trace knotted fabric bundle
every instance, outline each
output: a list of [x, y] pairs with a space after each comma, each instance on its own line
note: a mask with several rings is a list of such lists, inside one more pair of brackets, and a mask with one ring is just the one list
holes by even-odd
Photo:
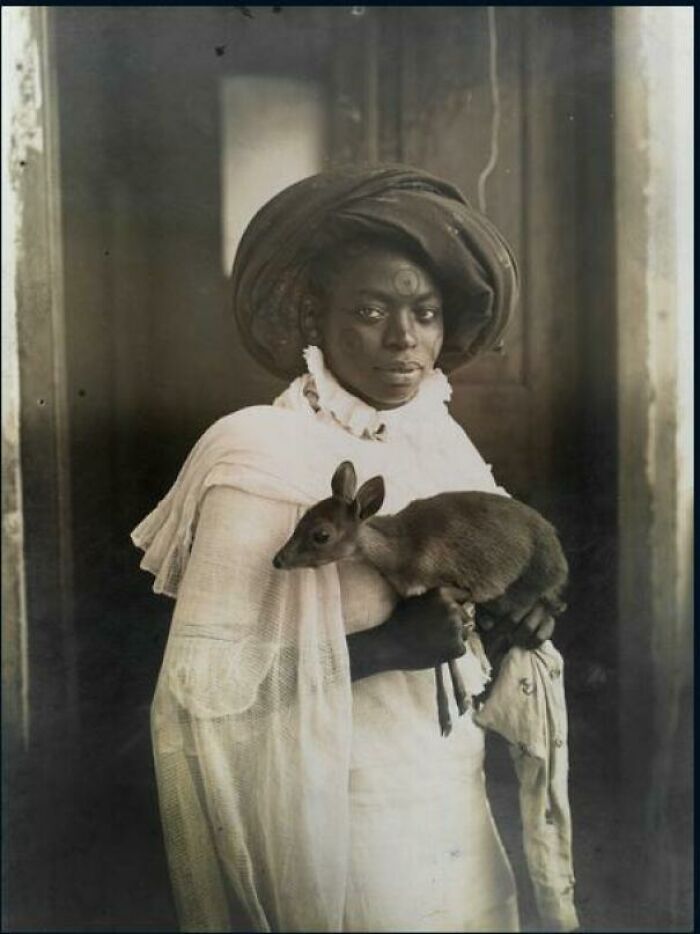
[[518, 299], [518, 271], [508, 242], [487, 218], [472, 208], [457, 188], [422, 171], [399, 165], [380, 166], [338, 169], [311, 176], [283, 190], [257, 213], [245, 231], [238, 249], [232, 275], [234, 313], [242, 340], [249, 352], [267, 370], [287, 380], [304, 372], [303, 349], [306, 343], [300, 327], [300, 314], [308, 289], [308, 266], [315, 256], [342, 241], [366, 236], [404, 245], [420, 255], [442, 289], [445, 312], [445, 339], [438, 365], [448, 373], [498, 344]]

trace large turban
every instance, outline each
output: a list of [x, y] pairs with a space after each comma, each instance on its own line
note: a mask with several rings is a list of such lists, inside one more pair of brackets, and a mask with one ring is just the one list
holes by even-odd
[[422, 258], [441, 288], [445, 310], [445, 338], [438, 364], [448, 372], [498, 344], [518, 299], [518, 273], [513, 253], [502, 235], [486, 217], [472, 208], [457, 188], [424, 172], [401, 165], [383, 165], [366, 168], [337, 169], [306, 178], [277, 194], [255, 215], [245, 231], [237, 252], [232, 275], [234, 312], [244, 346], [267, 370], [288, 379], [305, 372], [302, 350], [305, 342], [300, 325], [300, 312], [308, 291], [308, 265], [313, 258], [339, 241], [370, 236], [405, 245]]

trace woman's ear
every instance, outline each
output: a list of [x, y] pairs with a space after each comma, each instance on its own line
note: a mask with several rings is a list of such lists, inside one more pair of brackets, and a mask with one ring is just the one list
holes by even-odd
[[384, 501], [385, 495], [384, 481], [382, 476], [376, 476], [365, 482], [358, 491], [355, 500], [357, 514], [359, 519], [363, 521], [376, 513], [381, 507]]
[[349, 461], [344, 461], [339, 465], [334, 474], [331, 482], [333, 497], [349, 505], [353, 503], [357, 483], [355, 470], [353, 464]]

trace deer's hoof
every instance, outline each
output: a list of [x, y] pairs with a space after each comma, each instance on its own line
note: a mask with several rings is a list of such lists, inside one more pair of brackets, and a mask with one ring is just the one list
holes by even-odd
[[439, 720], [440, 732], [442, 736], [449, 736], [452, 729], [452, 721], [448, 710], [439, 710]]

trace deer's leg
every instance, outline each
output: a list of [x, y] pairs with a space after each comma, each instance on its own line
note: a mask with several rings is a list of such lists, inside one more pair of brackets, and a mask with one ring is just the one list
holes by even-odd
[[466, 691], [462, 677], [456, 659], [451, 659], [448, 664], [455, 700], [461, 717], [469, 708], [470, 704], [469, 697]]
[[442, 665], [435, 666], [436, 694], [438, 712], [438, 716], [441, 735], [448, 736], [451, 731], [451, 720], [447, 696], [444, 683]]

